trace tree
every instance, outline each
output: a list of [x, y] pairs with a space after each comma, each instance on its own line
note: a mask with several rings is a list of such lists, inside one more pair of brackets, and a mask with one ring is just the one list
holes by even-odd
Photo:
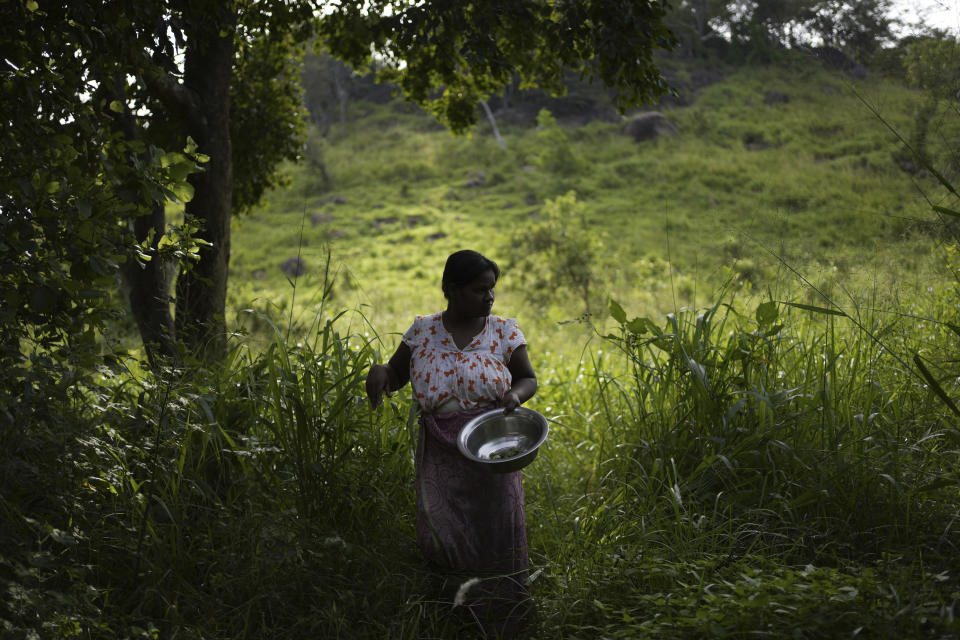
[[[48, 245], [48, 273], [56, 274], [64, 252], [76, 251], [79, 264], [99, 265], [107, 278], [123, 262], [133, 314], [152, 360], [176, 355], [177, 347], [218, 359], [226, 350], [225, 307], [232, 215], [252, 206], [279, 178], [278, 163], [297, 157], [303, 130], [297, 63], [304, 44], [317, 32], [324, 48], [355, 67], [366, 66], [375, 52], [384, 66], [381, 79], [395, 81], [409, 98], [425, 106], [457, 132], [476, 121], [478, 101], [508, 85], [516, 70], [524, 80], [561, 94], [565, 69], [574, 67], [616, 89], [621, 109], [659, 97], [667, 88], [652, 59], [654, 49], [672, 47], [674, 37], [663, 25], [664, 3], [659, 0], [594, 0], [575, 2], [523, 0], [396, 2], [342, 2], [324, 8], [307, 0], [143, 0], [44, 2], [2, 2], [3, 37], [18, 52], [13, 66], [30, 70], [3, 85], [4, 98], [19, 107], [6, 112], [3, 158], [19, 132], [36, 129], [51, 140], [47, 161], [18, 150], [22, 164], [6, 183], [31, 179], [31, 189], [11, 190], [3, 213], [16, 210], [24, 228]], [[70, 277], [51, 277], [38, 283], [34, 316], [18, 312], [5, 321], [43, 322], [50, 305], [38, 304], [72, 285]], [[72, 186], [87, 179], [104, 189], [83, 199], [60, 188], [76, 160], [82, 162]], [[20, 105], [19, 84], [46, 83], [43, 109]], [[185, 201], [186, 225], [172, 234], [164, 217], [167, 200]], [[171, 318], [167, 256], [195, 256], [183, 263], [176, 281], [175, 317]], [[93, 240], [79, 247], [58, 225], [80, 225]], [[59, 145], [76, 149], [84, 137], [101, 143], [67, 161]], [[11, 264], [8, 289], [20, 291], [23, 278]], [[15, 331], [4, 347], [15, 354], [25, 333]], [[94, 258], [109, 244], [114, 259], [101, 265]], [[68, 145], [55, 137], [71, 127], [78, 128]], [[97, 216], [86, 227], [75, 221], [94, 208]], [[41, 213], [57, 223], [38, 224]], [[51, 320], [52, 326], [62, 330], [66, 321]]]
[[775, 48], [817, 44], [840, 49], [856, 60], [867, 61], [891, 35], [890, 0], [862, 0], [855, 2], [840, 0], [743, 0], [729, 4], [729, 25], [733, 40], [764, 56]]
[[322, 51], [315, 53], [308, 51], [305, 57], [301, 77], [304, 92], [305, 104], [312, 120], [322, 135], [326, 136], [335, 117], [341, 128], [345, 126], [349, 101], [352, 70], [346, 65]]
[[862, 0], [852, 3], [841, 0], [823, 0], [816, 5], [806, 21], [807, 29], [820, 36], [824, 45], [840, 49], [852, 58], [861, 62], [868, 62], [884, 43], [891, 38], [891, 0]]
[[96, 330], [109, 316], [108, 298], [119, 266], [133, 256], [134, 241], [127, 220], [142, 219], [171, 192], [184, 193], [186, 172], [197, 170], [196, 159], [179, 152], [169, 154], [124, 135], [120, 115], [125, 105], [96, 95], [97, 90], [107, 91], [113, 68], [102, 66], [97, 56], [77, 54], [81, 42], [86, 52], [100, 52], [110, 45], [110, 14], [107, 10], [105, 29], [92, 28], [87, 18], [95, 8], [77, 2], [70, 13], [60, 6], [41, 10], [35, 1], [0, 4], [0, 41], [4, 42], [0, 79], [0, 277], [0, 393], [14, 389], [13, 398], [0, 398], [0, 407], [12, 407], [30, 392], [31, 380], [46, 372], [69, 381], [50, 366], [84, 368], [97, 357]]
[[938, 111], [941, 100], [953, 101], [960, 100], [960, 64], [960, 42], [951, 37], [943, 37], [921, 37], [910, 42], [906, 47], [904, 62], [907, 82], [925, 91], [924, 97], [914, 116], [914, 129], [910, 138], [910, 152], [901, 157], [901, 166], [912, 166], [905, 161], [913, 153], [924, 163], [929, 164], [927, 141], [931, 120]]
[[704, 57], [708, 55], [711, 44], [716, 44], [723, 39], [716, 30], [719, 26], [729, 24], [731, 15], [728, 0], [683, 0], [673, 4], [666, 18], [666, 24], [677, 35], [682, 51], [693, 56]]
[[754, 51], [767, 52], [772, 48], [776, 48], [795, 45], [798, 41], [798, 32], [804, 19], [808, 17], [816, 0], [743, 0], [732, 3], [731, 34], [733, 40], [748, 44]]
[[[4, 42], [12, 43], [12, 68], [5, 69], [4, 99], [17, 107], [8, 109], [3, 154], [5, 160], [20, 135], [40, 129], [64, 148], [47, 158], [23, 153], [23, 166], [5, 165], [19, 176], [76, 174], [98, 188], [95, 202], [51, 187], [43, 204], [57, 212], [42, 219], [57, 221], [37, 226], [43, 209], [18, 190], [7, 191], [22, 220], [44, 242], [44, 255], [58, 261], [68, 245], [80, 264], [94, 260], [106, 277], [119, 270], [126, 282], [131, 309], [151, 359], [177, 354], [177, 341], [190, 351], [207, 349], [215, 356], [224, 352], [226, 336], [223, 317], [229, 250], [229, 215], [251, 207], [278, 178], [277, 167], [283, 159], [296, 159], [302, 130], [296, 56], [312, 32], [315, 6], [307, 2], [264, 1], [191, 3], [172, 0], [103, 2], [77, 0], [63, 3], [11, 2], [2, 4]], [[171, 316], [168, 256], [194, 256], [184, 263], [177, 281], [176, 320]], [[72, 228], [78, 201], [95, 216], [80, 216], [88, 243], [78, 247], [57, 226]], [[188, 223], [177, 231], [167, 228], [164, 206], [168, 200], [184, 202]], [[70, 279], [47, 286], [59, 300]], [[96, 262], [106, 244], [113, 259]], [[75, 151], [79, 145], [90, 151], [84, 155]], [[10, 338], [10, 353], [20, 351]], [[79, 129], [68, 144], [64, 136]]]
[[557, 291], [566, 291], [579, 297], [584, 306], [584, 312], [588, 317], [597, 306], [598, 289], [603, 285], [599, 261], [602, 243], [595, 232], [589, 228], [585, 218], [585, 205], [577, 200], [575, 191], [570, 191], [551, 200], [546, 200], [538, 220], [520, 233], [515, 235], [502, 251], [510, 261], [511, 272], [519, 274], [533, 301], [544, 306], [556, 299]]

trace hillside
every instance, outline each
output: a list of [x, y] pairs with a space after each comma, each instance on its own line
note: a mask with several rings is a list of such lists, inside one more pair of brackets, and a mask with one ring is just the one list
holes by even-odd
[[[877, 286], [885, 292], [929, 286], [929, 256], [936, 250], [939, 227], [925, 198], [943, 202], [945, 192], [929, 174], [904, 171], [896, 162], [903, 146], [871, 110], [908, 138], [921, 95], [875, 73], [859, 80], [810, 61], [790, 67], [698, 68], [671, 62], [669, 70], [680, 95], [657, 108], [676, 127], [677, 135], [637, 143], [602, 105], [603, 96], [575, 91], [567, 100], [540, 100], [563, 117], [555, 127], [536, 127], [535, 108], [500, 108], [498, 122], [508, 149], [501, 151], [484, 119], [466, 137], [454, 137], [420, 111], [400, 101], [350, 103], [346, 126], [334, 124], [325, 138], [314, 133], [305, 149], [306, 162], [290, 168], [291, 186], [273, 193], [252, 216], [235, 221], [230, 301], [234, 309], [271, 303], [283, 305], [290, 288], [280, 263], [301, 253], [306, 271], [299, 280], [298, 303], [307, 304], [322, 281], [327, 250], [336, 274], [334, 301], [348, 307], [360, 307], [378, 330], [397, 331], [411, 315], [440, 305], [438, 278], [446, 254], [467, 245], [486, 251], [506, 266], [498, 308], [515, 316], [563, 321], [583, 312], [561, 295], [549, 306], [533, 305], [510, 270], [519, 240], [537, 220], [546, 201], [573, 190], [584, 208], [578, 230], [603, 242], [593, 265], [599, 299], [610, 295], [636, 313], [657, 313], [710, 300], [716, 287], [732, 278], [736, 289], [772, 290], [785, 299], [817, 300], [784, 265], [789, 265], [829, 293], [842, 286], [845, 297]], [[948, 162], [949, 142], [957, 139], [957, 123], [941, 113], [931, 125], [938, 160]]]

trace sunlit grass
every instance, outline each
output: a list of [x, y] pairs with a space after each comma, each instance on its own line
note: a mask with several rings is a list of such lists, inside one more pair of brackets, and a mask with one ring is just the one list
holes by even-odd
[[[495, 257], [547, 200], [574, 188], [585, 206], [588, 228], [604, 240], [600, 286], [614, 297], [630, 300], [644, 312], [661, 312], [705, 300], [701, 295], [735, 274], [759, 290], [785, 281], [779, 258], [814, 278], [827, 278], [836, 266], [836, 280], [855, 290], [872, 279], [931, 272], [937, 261], [929, 255], [936, 227], [918, 188], [938, 199], [940, 190], [932, 179], [909, 177], [892, 162], [897, 140], [870, 113], [860, 98], [868, 100], [907, 132], [919, 95], [878, 77], [856, 82], [812, 67], [788, 72], [772, 68], [735, 71], [724, 81], [704, 88], [693, 104], [665, 111], [681, 130], [676, 138], [638, 144], [623, 135], [619, 124], [598, 122], [567, 131], [572, 149], [587, 169], [560, 179], [537, 167], [538, 131], [509, 125], [503, 127], [508, 151], [500, 150], [484, 122], [468, 137], [454, 137], [405, 105], [353, 104], [353, 120], [318, 144], [331, 179], [330, 191], [316, 191], [309, 165], [290, 168], [295, 183], [287, 190], [271, 193], [263, 207], [234, 224], [231, 307], [239, 310], [259, 300], [282, 300], [291, 287], [278, 264], [300, 252], [309, 269], [298, 283], [308, 290], [316, 287], [317, 269], [329, 249], [340, 274], [332, 295], [346, 307], [359, 307], [384, 332], [402, 331], [414, 315], [442, 306], [437, 283], [445, 255], [464, 246], [479, 248]], [[558, 337], [555, 323], [573, 317], [559, 302], [556, 309], [531, 308], [505, 272], [498, 309], [507, 315], [533, 318], [535, 332]], [[789, 102], [765, 104], [767, 90], [787, 94]], [[942, 140], [949, 140], [951, 121], [940, 119]], [[467, 186], [482, 171], [483, 185]]]

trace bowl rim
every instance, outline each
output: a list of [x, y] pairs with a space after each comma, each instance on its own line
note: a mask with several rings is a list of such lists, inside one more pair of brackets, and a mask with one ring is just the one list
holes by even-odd
[[503, 414], [505, 410], [501, 407], [492, 409], [474, 417], [463, 426], [457, 436], [457, 447], [462, 455], [469, 460], [493, 467], [513, 463], [519, 459], [532, 454], [536, 455], [541, 445], [546, 441], [549, 431], [549, 421], [540, 413], [532, 409], [521, 406], [510, 413], [530, 416], [542, 424], [543, 428], [541, 435], [531, 447], [522, 453], [505, 459], [493, 460], [481, 458], [469, 451], [466, 444], [467, 435], [472, 429], [475, 424], [495, 414]]

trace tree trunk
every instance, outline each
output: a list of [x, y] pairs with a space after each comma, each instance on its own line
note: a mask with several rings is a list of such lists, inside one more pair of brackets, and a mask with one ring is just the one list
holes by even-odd
[[[174, 322], [170, 310], [170, 284], [166, 266], [156, 253], [151, 260], [143, 265], [131, 257], [122, 268], [122, 274], [128, 293], [131, 310], [136, 322], [151, 366], [156, 368], [163, 360], [176, 357], [177, 352]], [[165, 221], [164, 202], [153, 204], [150, 214], [134, 219], [134, 230], [137, 241], [142, 242], [148, 237], [150, 230], [154, 231], [154, 247], [165, 232]]]
[[186, 205], [186, 215], [200, 225], [196, 236], [211, 244], [200, 248], [200, 261], [182, 268], [176, 284], [176, 324], [177, 338], [187, 351], [209, 361], [220, 360], [226, 353], [225, 301], [230, 249], [230, 221], [233, 184], [232, 149], [230, 134], [230, 85], [234, 55], [234, 30], [237, 17], [228, 5], [207, 10], [208, 3], [196, 3], [189, 19], [188, 45], [185, 58], [184, 87], [196, 98], [200, 114], [189, 121], [188, 133], [197, 143], [199, 152], [210, 156], [202, 171], [188, 177], [195, 190], [194, 198]]
[[346, 67], [329, 57], [328, 59], [334, 84], [335, 93], [338, 101], [339, 111], [339, 121], [341, 133], [345, 132], [347, 117], [347, 109], [349, 98], [349, 92], [348, 88], [349, 82], [349, 72]]
[[[178, 355], [173, 317], [170, 311], [170, 281], [166, 267], [158, 254], [154, 254], [153, 259], [143, 264], [130, 256], [120, 271], [132, 314], [135, 320], [150, 364], [155, 368], [164, 360], [174, 359]], [[166, 230], [164, 201], [150, 203], [149, 213], [132, 219], [136, 243], [144, 243], [153, 231], [154, 249]], [[132, 115], [127, 108], [112, 115], [112, 125], [115, 131], [121, 132], [129, 141], [138, 140], [138, 130]], [[124, 101], [123, 79], [117, 75], [110, 77], [99, 77], [98, 93], [108, 100]], [[149, 160], [149, 150], [141, 153], [141, 161], [146, 164]]]
[[485, 100], [481, 100], [480, 103], [485, 112], [492, 127], [493, 133], [497, 142], [502, 150], [506, 151], [506, 144], [500, 133], [493, 113], [488, 104]]

